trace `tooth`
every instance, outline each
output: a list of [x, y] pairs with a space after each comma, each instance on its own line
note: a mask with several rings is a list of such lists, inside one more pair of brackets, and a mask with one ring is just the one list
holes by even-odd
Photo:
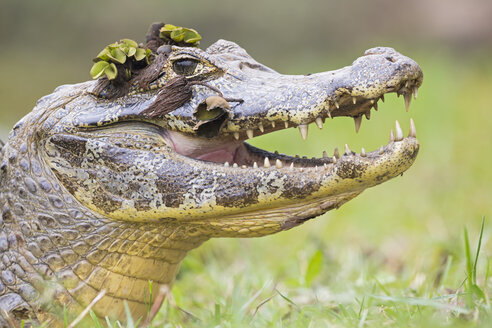
[[379, 151], [379, 155], [382, 155], [384, 153], [384, 149], [382, 145], [381, 144]]
[[395, 139], [396, 141], [400, 141], [403, 140], [403, 134], [399, 123], [397, 119], [395, 123], [396, 131], [396, 135]]
[[229, 162], [225, 162], [224, 165], [225, 167], [229, 167]]
[[340, 157], [338, 148], [336, 147], [334, 150], [334, 157], [339, 158]]
[[308, 133], [308, 125], [302, 124], [298, 125], [299, 129], [301, 135], [304, 140], [306, 140]]
[[378, 108], [378, 103], [376, 102], [373, 106], [373, 107], [377, 112]]
[[317, 172], [318, 170], [318, 166], [316, 164], [315, 169]]
[[370, 115], [370, 110], [367, 110], [369, 111], [365, 112], [365, 116], [367, 120], [370, 120], [371, 113]]
[[405, 87], [408, 88], [409, 88], [410, 84], [411, 83], [407, 80], [405, 84]]
[[248, 167], [246, 165], [242, 165], [241, 167], [242, 169], [246, 169]]
[[349, 144], [345, 144], [345, 155], [351, 155], [352, 153], [348, 145]]
[[264, 132], [264, 128], [261, 122], [258, 126], [259, 130], [263, 133]]
[[416, 87], [413, 88], [413, 93], [414, 99], [417, 99], [418, 93], [418, 88]]
[[237, 168], [238, 166], [237, 162], [236, 164], [235, 162], [233, 165], [234, 168]]
[[280, 169], [281, 167], [282, 169], [283, 165], [282, 161], [281, 161], [278, 159], [277, 159], [275, 164], [276, 168]]
[[258, 168], [257, 162], [254, 162], [253, 167], [254, 168]]
[[287, 121], [284, 121], [285, 128], [288, 128], [289, 126]]
[[373, 104], [375, 103], [375, 100], [374, 99], [370, 99], [370, 103]]
[[414, 122], [412, 118], [410, 118], [410, 129], [409, 136], [414, 137], [415, 139], [416, 135], [416, 131]]
[[317, 126], [318, 126], [319, 129], [322, 129], [323, 127], [323, 123], [321, 117], [317, 117], [315, 121]]
[[272, 128], [275, 128], [275, 122], [273, 121], [271, 122]]
[[264, 167], [267, 168], [271, 167], [270, 162], [268, 158], [269, 157], [265, 157], [264, 162]]
[[334, 165], [337, 161], [337, 159], [334, 155], [332, 158], [332, 162]]
[[328, 158], [326, 150], [325, 152], [324, 150], [322, 154], [323, 158], [327, 159], [325, 158]]
[[290, 169], [293, 170], [294, 168], [294, 163], [292, 162], [290, 166]]
[[253, 130], [252, 129], [248, 129], [246, 132], [247, 137], [250, 139], [254, 137], [253, 132]]
[[352, 97], [352, 100], [353, 104], [356, 104], [357, 100], [356, 97]]
[[382, 96], [381, 94], [380, 100], [381, 98], [382, 102], [385, 102], [384, 94]]
[[394, 137], [393, 130], [391, 130], [390, 133], [389, 141], [392, 142], [394, 142], [395, 138]]
[[338, 101], [335, 101], [335, 105], [338, 110], [340, 107]]
[[239, 140], [239, 133], [238, 132], [234, 132], [234, 134], [233, 134], [235, 139], [238, 140]]
[[332, 119], [331, 112], [328, 108], [327, 113], [329, 118]]
[[362, 120], [362, 116], [356, 116], [358, 117], [354, 117], [354, 120], [356, 133], [358, 133], [359, 130], [361, 125]]
[[366, 153], [364, 148], [362, 148], [361, 151], [360, 155], [362, 156], [360, 157], [366, 157]]
[[325, 162], [323, 165], [325, 169], [327, 168], [327, 164]]
[[404, 96], [405, 108], [407, 112], [408, 112], [410, 105], [412, 97], [413, 96], [409, 93], [405, 93]]

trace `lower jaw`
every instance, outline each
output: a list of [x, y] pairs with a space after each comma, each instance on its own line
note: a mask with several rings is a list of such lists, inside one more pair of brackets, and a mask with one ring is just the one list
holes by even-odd
[[[232, 228], [227, 235], [221, 230], [221, 236], [238, 237], [253, 237], [264, 236], [276, 232], [290, 229], [340, 206], [360, 194], [364, 190], [359, 190], [333, 195], [326, 195], [323, 197], [308, 199], [294, 203], [272, 208], [263, 208], [260, 210], [255, 210], [238, 214], [221, 217], [221, 223]], [[265, 227], [262, 229], [251, 229], [252, 223], [256, 226]]]

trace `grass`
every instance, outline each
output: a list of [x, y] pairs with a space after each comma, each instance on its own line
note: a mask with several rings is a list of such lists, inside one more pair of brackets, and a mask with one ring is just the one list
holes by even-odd
[[[152, 323], [152, 327], [362, 327], [488, 327], [491, 320], [490, 296], [492, 292], [491, 260], [492, 169], [492, 139], [490, 93], [492, 89], [492, 65], [486, 56], [474, 58], [456, 58], [440, 53], [413, 54], [425, 72], [424, 83], [408, 114], [403, 109], [403, 100], [389, 95], [377, 112], [372, 112], [371, 122], [363, 122], [361, 130], [356, 136], [352, 119], [328, 120], [323, 131], [311, 126], [308, 142], [303, 142], [296, 130], [290, 129], [252, 140], [256, 146], [287, 153], [319, 157], [323, 149], [341, 148], [346, 141], [354, 151], [373, 150], [386, 141], [396, 118], [406, 130], [410, 116], [415, 119], [421, 150], [416, 162], [405, 175], [365, 192], [336, 211], [332, 211], [295, 229], [272, 236], [255, 239], [218, 239], [209, 241], [186, 257], [170, 296]], [[324, 70], [323, 61], [313, 59], [307, 68], [297, 65], [294, 72]], [[277, 70], [289, 73], [289, 63], [285, 63]]]
[[[477, 240], [476, 254], [472, 255], [472, 247], [465, 227], [461, 253], [443, 258], [423, 258], [422, 263], [429, 266], [428, 270], [401, 267], [397, 272], [377, 254], [364, 254], [343, 249], [338, 256], [331, 250], [323, 248], [298, 255], [293, 274], [287, 274], [285, 278], [273, 280], [271, 272], [260, 267], [227, 267], [220, 258], [205, 263], [197, 262], [191, 257], [185, 263], [184, 273], [150, 327], [318, 327], [322, 326], [339, 327], [379, 327], [383, 326], [428, 327], [444, 326], [461, 327], [488, 327], [492, 314], [487, 287], [489, 291], [488, 262], [478, 256], [484, 241], [485, 219], [483, 219]], [[108, 327], [137, 327], [129, 312], [127, 325], [108, 323]], [[192, 284], [195, 296], [189, 298], [185, 294]], [[487, 266], [485, 275], [479, 274], [477, 280], [477, 271], [483, 272], [483, 268], [479, 268], [479, 263]], [[213, 303], [202, 300], [212, 294]], [[95, 320], [95, 327], [101, 327]]]

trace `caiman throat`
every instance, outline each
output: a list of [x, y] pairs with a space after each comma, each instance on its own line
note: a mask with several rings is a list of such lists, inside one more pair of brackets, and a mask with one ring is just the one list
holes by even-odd
[[263, 236], [286, 230], [340, 206], [365, 190], [400, 175], [413, 164], [419, 149], [414, 123], [410, 119], [410, 132], [405, 135], [397, 122], [388, 144], [372, 151], [353, 152], [349, 148], [312, 159], [269, 152], [249, 145], [246, 139], [288, 128], [297, 128], [305, 140], [311, 122], [321, 128], [326, 118], [353, 117], [358, 130], [364, 115], [368, 117], [387, 92], [402, 95], [407, 108], [422, 82], [422, 71], [416, 62], [390, 48], [379, 47], [368, 50], [349, 66], [334, 71], [298, 76], [281, 74], [257, 62], [235, 43], [220, 39], [205, 50], [197, 47], [198, 34], [193, 30], [155, 23], [144, 46], [127, 39], [104, 48], [91, 71], [96, 80], [57, 88], [53, 93], [40, 99], [33, 110], [15, 125], [0, 153], [0, 327], [16, 326], [23, 320], [61, 325], [64, 311], [71, 318], [81, 312], [103, 289], [107, 292], [92, 308], [97, 316], [125, 321], [125, 300], [135, 318], [146, 317], [149, 301], [148, 285], [151, 280], [155, 290], [164, 285], [171, 285], [187, 252], [212, 237], [250, 237]]

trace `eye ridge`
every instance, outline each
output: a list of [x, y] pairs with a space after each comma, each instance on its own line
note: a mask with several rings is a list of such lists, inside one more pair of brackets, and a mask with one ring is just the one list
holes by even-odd
[[185, 58], [187, 59], [182, 59], [178, 60], [173, 63], [173, 69], [176, 74], [184, 76], [188, 76], [193, 75], [198, 64], [198, 61], [193, 59]]

